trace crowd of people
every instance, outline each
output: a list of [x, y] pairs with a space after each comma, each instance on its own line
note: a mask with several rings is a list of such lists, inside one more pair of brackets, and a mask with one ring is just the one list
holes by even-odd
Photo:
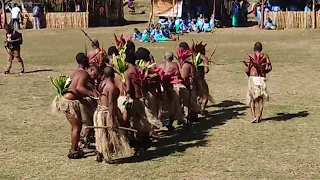
[[[72, 147], [68, 155], [69, 159], [78, 159], [83, 157], [83, 149], [95, 141], [97, 155], [95, 159], [99, 162], [116, 163], [115, 158], [122, 156], [138, 156], [150, 147], [152, 140], [158, 139], [157, 129], [164, 126], [170, 131], [174, 130], [173, 121], [177, 121], [179, 125], [187, 125], [201, 117], [206, 116], [206, 107], [208, 102], [212, 100], [205, 77], [209, 70], [210, 57], [206, 56], [206, 45], [202, 43], [193, 43], [191, 47], [185, 42], [181, 42], [176, 50], [177, 55], [170, 51], [166, 52], [163, 61], [155, 61], [149, 50], [143, 47], [136, 48], [132, 40], [116, 39], [116, 46], [110, 46], [107, 51], [99, 47], [99, 41], [93, 39], [92, 44], [93, 50], [87, 53], [79, 53], [76, 57], [78, 65], [74, 72], [70, 77], [70, 84], [61, 97], [57, 97], [54, 102], [54, 109], [64, 113], [71, 125], [71, 141]], [[252, 110], [253, 122], [261, 122], [262, 118], [263, 103], [268, 97], [265, 77], [272, 69], [271, 63], [268, 56], [262, 52], [262, 44], [258, 42], [254, 47], [254, 53], [249, 56], [248, 61], [244, 61], [246, 72], [249, 77], [247, 98]], [[83, 137], [80, 136], [83, 124], [86, 127], [83, 131]], [[174, 62], [175, 57], [179, 62]]]
[[187, 18], [188, 19], [174, 18], [175, 17], [171, 18], [160, 17], [160, 18], [157, 24], [151, 24], [151, 26], [146, 28], [142, 32], [136, 28], [134, 30], [133, 38], [134, 40], [138, 40], [142, 42], [149, 42], [170, 41], [174, 41], [179, 39], [179, 35], [182, 35], [186, 33], [197, 32], [197, 33], [202, 32], [213, 32], [214, 28], [219, 27], [219, 21], [213, 19], [209, 20], [205, 18], [203, 18], [201, 13], [197, 19], [193, 19]]
[[[19, 30], [21, 29], [21, 24], [23, 24], [23, 19], [21, 7], [16, 3], [13, 4], [13, 8], [10, 3], [6, 3], [5, 9], [5, 13], [11, 13], [11, 19], [9, 23], [12, 29], [16, 29], [15, 28]], [[38, 4], [34, 4], [34, 5], [32, 8], [33, 24], [33, 28], [39, 30], [41, 27], [41, 23], [40, 18], [42, 11]], [[4, 15], [5, 15], [2, 11], [1, 14], [1, 28], [4, 28], [4, 23], [5, 25], [4, 19]]]

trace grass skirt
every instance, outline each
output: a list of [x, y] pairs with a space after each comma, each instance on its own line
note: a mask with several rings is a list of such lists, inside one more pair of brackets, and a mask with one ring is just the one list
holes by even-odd
[[52, 107], [54, 112], [61, 112], [67, 116], [67, 117], [76, 119], [81, 122], [86, 124], [90, 124], [91, 121], [92, 123], [93, 111], [92, 107], [85, 103], [81, 102], [78, 100], [69, 100], [63, 97], [60, 98], [56, 97], [53, 102], [53, 107]]
[[197, 81], [197, 95], [198, 97], [202, 97], [206, 96], [211, 103], [214, 103], [213, 97], [210, 94], [208, 85], [205, 79], [204, 79]]
[[183, 122], [184, 120], [184, 116], [181, 102], [178, 92], [173, 89], [169, 89], [169, 88], [165, 90], [162, 97], [162, 104], [163, 112], [164, 112], [163, 116], [165, 119], [178, 120], [179, 122]]
[[248, 82], [247, 98], [246, 100], [247, 104], [248, 104], [252, 103], [250, 102], [257, 99], [258, 98], [262, 98], [264, 102], [269, 100], [269, 96], [267, 90], [267, 85], [266, 83], [267, 79], [263, 77], [251, 76], [250, 75]]
[[129, 145], [128, 141], [124, 135], [125, 133], [124, 131], [117, 128], [112, 129], [111, 127], [120, 127], [119, 126], [119, 122], [115, 119], [113, 119], [111, 114], [109, 112], [107, 107], [103, 106], [98, 106], [94, 114], [94, 126], [105, 126], [110, 127], [106, 129], [98, 128], [95, 129], [96, 147], [97, 151], [103, 154], [104, 158], [109, 160], [113, 157], [125, 156], [129, 156], [132, 154], [132, 150]]
[[[190, 112], [193, 113], [199, 113], [200, 111], [200, 106], [197, 102], [197, 94], [195, 90], [191, 90], [191, 91], [186, 88], [183, 84], [174, 84], [174, 89], [176, 92], [180, 97], [182, 101], [182, 103], [184, 107], [186, 112], [188, 112], [188, 107], [190, 108]], [[190, 106], [189, 103], [189, 97], [190, 99]], [[188, 116], [188, 114], [185, 115]]]

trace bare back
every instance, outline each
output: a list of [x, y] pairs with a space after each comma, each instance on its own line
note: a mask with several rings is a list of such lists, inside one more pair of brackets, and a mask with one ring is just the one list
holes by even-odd
[[124, 83], [123, 83], [120, 75], [116, 73], [115, 76], [114, 81], [115, 85], [119, 90], [120, 96], [125, 96], [125, 87]]
[[100, 100], [100, 105], [105, 106], [103, 107], [108, 107], [108, 110], [111, 116], [109, 117], [113, 118], [108, 120], [114, 121], [116, 120], [115, 115], [116, 109], [114, 108], [117, 108], [117, 100], [119, 96], [119, 91], [112, 80], [110, 79], [106, 79], [101, 82], [100, 87], [99, 89], [101, 93]]
[[[249, 55], [250, 56], [245, 70], [248, 76], [257, 76], [266, 77], [266, 74], [270, 72], [272, 69], [271, 61], [270, 60], [268, 55], [264, 53], [260, 52], [255, 52]], [[254, 59], [250, 60], [250, 57], [260, 57], [258, 56], [262, 57], [258, 59]], [[254, 64], [252, 63], [258, 64], [257, 65], [257, 68]], [[252, 62], [250, 61], [253, 61], [253, 63]], [[260, 69], [257, 69], [258, 68]]]
[[164, 74], [164, 78], [163, 81], [165, 82], [163, 82], [165, 86], [166, 86], [170, 85], [171, 77], [174, 76], [178, 76], [180, 79], [180, 72], [178, 64], [170, 61], [166, 61], [162, 63], [157, 66], [157, 67], [162, 69]]
[[184, 81], [184, 83], [186, 86], [190, 86], [190, 80], [192, 80], [195, 76], [195, 70], [192, 64], [186, 62], [186, 63], [183, 64], [181, 70], [181, 76]]
[[138, 98], [138, 99], [143, 97], [141, 83], [142, 83], [140, 78], [138, 74], [139, 70], [138, 67], [132, 65], [132, 66], [129, 67], [125, 73], [126, 81], [126, 91], [130, 96], [132, 98]]
[[96, 48], [98, 49], [93, 50], [88, 53], [88, 56], [89, 64], [98, 64], [99, 62], [100, 55], [99, 52], [100, 54], [100, 49]]

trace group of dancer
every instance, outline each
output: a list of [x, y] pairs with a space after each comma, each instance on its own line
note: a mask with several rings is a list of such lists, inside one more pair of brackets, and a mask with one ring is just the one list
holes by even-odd
[[[173, 123], [176, 119], [178, 125], [185, 125], [206, 115], [206, 108], [208, 101], [213, 101], [204, 75], [209, 72], [209, 64], [212, 58], [206, 56], [206, 45], [202, 43], [193, 43], [191, 47], [185, 42], [181, 42], [176, 50], [177, 56], [172, 52], [165, 52], [164, 61], [156, 64], [154, 59], [149, 50], [143, 47], [136, 49], [133, 42], [120, 39], [115, 46], [111, 46], [106, 53], [96, 40], [92, 40], [93, 51], [88, 53], [79, 53], [76, 57], [78, 66], [71, 76], [71, 82], [68, 89], [61, 98], [55, 101], [54, 105], [57, 110], [64, 113], [71, 125], [71, 141], [72, 147], [68, 155], [69, 159], [77, 159], [82, 158], [84, 154], [82, 148], [88, 147], [89, 143], [95, 143], [98, 162], [113, 163], [115, 158], [125, 156], [139, 155], [150, 147], [152, 140], [159, 138], [157, 130], [164, 126], [170, 131], [175, 130]], [[248, 95], [255, 123], [261, 121], [263, 103], [267, 96], [265, 74], [271, 71], [271, 64], [268, 56], [262, 53], [262, 43], [255, 43], [255, 53], [245, 62], [247, 75], [250, 77]], [[256, 117], [255, 103], [258, 103], [260, 112]], [[83, 137], [80, 136], [84, 124]], [[174, 62], [175, 57], [179, 62]]]

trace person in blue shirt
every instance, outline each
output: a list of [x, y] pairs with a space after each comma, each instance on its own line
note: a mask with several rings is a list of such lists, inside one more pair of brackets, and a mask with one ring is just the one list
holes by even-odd
[[205, 32], [211, 32], [212, 29], [211, 28], [210, 24], [208, 20], [205, 20], [205, 21], [202, 31]]
[[281, 10], [280, 6], [274, 5], [276, 6], [272, 6], [272, 10], [273, 12], [277, 12]]
[[250, 3], [246, 0], [243, 0], [243, 2], [241, 8], [241, 17], [244, 22], [247, 22], [248, 18], [247, 16], [248, 14], [248, 8], [250, 7]]
[[233, 13], [232, 18], [232, 25], [233, 27], [237, 27], [238, 25], [238, 23], [240, 15], [240, 4], [238, 3], [234, 3], [232, 9], [232, 15]]
[[190, 24], [190, 31], [197, 32], [198, 32], [197, 23], [196, 24], [196, 19], [192, 19], [192, 20]]
[[142, 38], [142, 33], [136, 28], [134, 28], [134, 32], [133, 37], [134, 40], [141, 40]]
[[180, 30], [182, 33], [186, 33], [187, 31], [187, 25], [186, 27], [185, 22], [183, 19], [181, 24], [180, 22]]
[[275, 30], [276, 28], [276, 27], [273, 21], [272, 21], [270, 17], [264, 22], [264, 25], [265, 29], [270, 30]]
[[174, 25], [175, 25], [175, 29], [177, 34], [179, 34], [181, 29], [180, 29], [182, 21], [182, 19], [178, 18], [176, 18]]
[[153, 24], [151, 24], [149, 31], [150, 35], [154, 36], [155, 34], [155, 25]]
[[160, 29], [156, 29], [155, 32], [155, 33], [154, 37], [156, 41], [168, 41], [168, 38], [164, 37]]
[[203, 29], [204, 23], [205, 23], [203, 18], [201, 14], [200, 15], [197, 20], [197, 24], [196, 22], [197, 27], [199, 30], [200, 31], [204, 30]]
[[158, 24], [160, 24], [162, 28], [164, 25], [167, 21], [167, 19], [166, 19], [162, 17], [161, 17], [158, 22]]
[[142, 34], [142, 37], [140, 41], [143, 42], [155, 42], [155, 41], [152, 35], [150, 35], [149, 28], [146, 28]]
[[169, 30], [173, 30], [174, 28], [174, 19], [173, 18], [169, 18], [168, 21], [168, 28]]
[[304, 12], [311, 12], [311, 5], [309, 3], [306, 7], [305, 5]]
[[162, 26], [161, 31], [163, 36], [167, 38], [171, 37], [170, 36], [170, 33], [166, 27], [167, 26], [163, 27]]

